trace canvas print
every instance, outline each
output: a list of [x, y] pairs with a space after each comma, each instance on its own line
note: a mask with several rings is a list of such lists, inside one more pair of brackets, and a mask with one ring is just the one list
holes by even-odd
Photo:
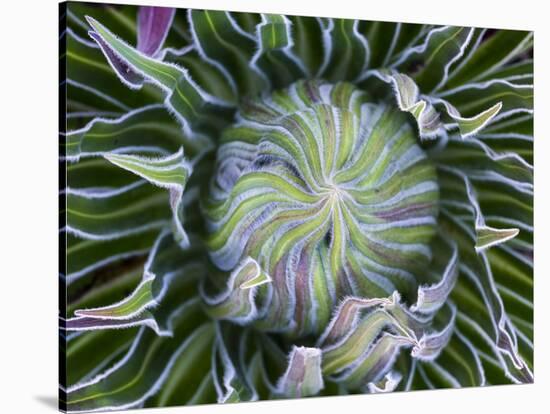
[[141, 408], [533, 383], [533, 33], [528, 31], [238, 12], [69, 2], [60, 7], [60, 410], [77, 413]]

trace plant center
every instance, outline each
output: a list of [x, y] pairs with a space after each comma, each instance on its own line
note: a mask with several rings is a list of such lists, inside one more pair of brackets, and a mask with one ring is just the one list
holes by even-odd
[[212, 260], [221, 270], [230, 271], [244, 258], [252, 256], [273, 281], [262, 288], [258, 297], [261, 318], [253, 323], [261, 329], [284, 332], [295, 337], [318, 333], [324, 328], [338, 303], [344, 296], [379, 297], [388, 296], [396, 290], [413, 296], [417, 286], [415, 273], [431, 259], [430, 240], [435, 232], [439, 192], [434, 167], [418, 143], [416, 135], [405, 114], [390, 105], [372, 101], [367, 93], [348, 83], [327, 84], [321, 81], [301, 81], [271, 95], [242, 105], [235, 124], [224, 131], [218, 153], [216, 171], [204, 206], [210, 234], [208, 244]]

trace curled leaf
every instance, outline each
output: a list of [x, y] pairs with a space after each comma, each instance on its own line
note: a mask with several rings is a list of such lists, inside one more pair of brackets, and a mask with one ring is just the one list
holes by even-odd
[[330, 345], [349, 333], [355, 326], [359, 319], [361, 311], [373, 307], [391, 303], [389, 298], [378, 298], [368, 299], [353, 297], [348, 297], [342, 301], [334, 313], [335, 315], [319, 339], [318, 344], [322, 346]]
[[415, 358], [422, 360], [433, 360], [438, 357], [441, 352], [447, 344], [453, 334], [454, 330], [456, 314], [456, 308], [453, 304], [447, 314], [447, 319], [444, 323], [443, 328], [437, 331], [425, 332], [417, 342], [411, 351], [411, 355]]
[[370, 393], [386, 393], [394, 391], [402, 380], [402, 374], [396, 371], [391, 371], [385, 375], [383, 379], [375, 383], [370, 381], [367, 385], [367, 388]]
[[502, 108], [502, 102], [498, 102], [489, 108], [471, 117], [463, 117], [455, 107], [448, 102], [443, 101], [448, 115], [458, 126], [462, 138], [466, 138], [475, 134], [486, 126], [499, 113]]
[[155, 56], [162, 46], [170, 29], [176, 10], [175, 8], [146, 6], [140, 6], [138, 13], [138, 29], [137, 50], [149, 56]]
[[[183, 291], [187, 293], [179, 293], [178, 286], [182, 283], [193, 283], [194, 279], [193, 268], [182, 264], [189, 260], [181, 251], [180, 247], [173, 242], [173, 238], [169, 231], [162, 231], [152, 248], [147, 261], [144, 266], [143, 276], [141, 281], [131, 294], [120, 301], [109, 305], [86, 309], [78, 309], [74, 311], [75, 317], [66, 320], [66, 329], [70, 331], [85, 331], [101, 329], [116, 329], [142, 325], [149, 326], [160, 336], [169, 336], [173, 333], [165, 315], [172, 311], [173, 306], [180, 304], [185, 294], [193, 293], [187, 289]], [[164, 298], [170, 296], [179, 295], [178, 302], [173, 299], [163, 307]], [[190, 300], [198, 303], [198, 298], [194, 298]]]
[[324, 383], [321, 371], [321, 364], [322, 354], [319, 348], [300, 347], [294, 346], [290, 354], [288, 366], [286, 372], [279, 381], [277, 387], [280, 394], [290, 397], [297, 398], [314, 395], [324, 388]]
[[475, 247], [476, 251], [481, 251], [490, 247], [498, 244], [503, 243], [515, 237], [519, 234], [519, 229], [515, 228], [505, 229], [497, 229], [492, 227], [486, 226], [476, 227], [476, 235], [477, 239]]
[[227, 289], [215, 296], [211, 296], [203, 290], [203, 297], [206, 303], [208, 312], [213, 316], [220, 319], [228, 319], [237, 323], [244, 324], [256, 318], [258, 314], [255, 299], [258, 287], [272, 281], [269, 275], [262, 270], [257, 262], [249, 256], [232, 271], [227, 283]]
[[156, 85], [165, 92], [165, 104], [176, 116], [181, 123], [186, 134], [193, 137], [197, 135], [195, 127], [200, 125], [209, 127], [218, 120], [208, 116], [214, 113], [221, 115], [229, 110], [230, 104], [205, 92], [190, 78], [188, 70], [173, 64], [160, 61], [143, 54], [116, 36], [100, 23], [91, 17], [87, 17], [88, 22], [94, 30], [89, 34], [99, 44], [113, 68], [123, 82], [133, 89], [140, 88], [145, 80]]
[[475, 249], [478, 253], [490, 247], [507, 241], [515, 237], [519, 234], [519, 229], [515, 228], [507, 229], [498, 229], [487, 226], [477, 199], [477, 195], [473, 186], [469, 179], [464, 174], [460, 173], [465, 183], [468, 198], [473, 209], [475, 220], [475, 228], [476, 238]]
[[189, 246], [189, 239], [183, 227], [183, 222], [182, 213], [184, 189], [192, 170], [191, 166], [183, 156], [183, 147], [179, 151], [172, 155], [161, 158], [150, 158], [134, 155], [107, 154], [103, 156], [112, 163], [137, 175], [147, 180], [151, 183], [159, 187], [168, 189], [170, 193], [170, 205], [172, 212], [174, 228], [174, 233], [177, 241], [184, 248]]
[[439, 114], [430, 102], [420, 98], [420, 92], [418, 87], [414, 81], [408, 76], [400, 73], [394, 73], [385, 77], [392, 83], [398, 106], [401, 110], [411, 113], [416, 119], [419, 129], [420, 137], [425, 139], [434, 138], [445, 133], [443, 127]]
[[446, 266], [441, 276], [440, 281], [431, 285], [421, 286], [418, 288], [417, 301], [411, 308], [412, 312], [429, 313], [433, 313], [443, 306], [454, 286], [458, 275], [458, 248], [455, 242], [450, 242], [450, 255]]
[[293, 51], [294, 43], [291, 33], [292, 27], [292, 23], [288, 17], [282, 15], [262, 14], [262, 22], [256, 28], [256, 34], [258, 45], [258, 49], [252, 58], [250, 65], [264, 75], [267, 80], [268, 78], [274, 87], [281, 87], [307, 75], [307, 71], [304, 64]]

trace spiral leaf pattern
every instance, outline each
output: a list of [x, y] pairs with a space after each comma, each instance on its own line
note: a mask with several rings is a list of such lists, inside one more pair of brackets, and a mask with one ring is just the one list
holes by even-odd
[[60, 261], [60, 281], [66, 288], [67, 307], [59, 316], [67, 369], [60, 381], [61, 408], [73, 412], [344, 394], [386, 392], [533, 382], [533, 32], [202, 10], [180, 10], [71, 3], [61, 6], [60, 86], [67, 103], [60, 150], [60, 171], [66, 172], [59, 198], [66, 207], [60, 236], [66, 247], [66, 261]]
[[287, 88], [243, 105], [235, 124], [224, 131], [217, 156], [218, 162], [207, 200], [204, 204], [210, 232], [208, 242], [212, 260], [221, 269], [231, 271], [246, 255], [254, 258], [273, 280], [260, 294], [261, 309], [256, 323], [259, 327], [300, 336], [321, 331], [326, 325], [337, 302], [345, 295], [368, 297], [387, 296], [395, 291], [413, 292], [416, 287], [415, 271], [432, 257], [429, 243], [435, 232], [438, 199], [439, 195], [435, 169], [418, 143], [413, 129], [404, 115], [395, 109], [374, 101], [365, 92], [346, 82], [333, 84], [317, 81], [300, 81]]

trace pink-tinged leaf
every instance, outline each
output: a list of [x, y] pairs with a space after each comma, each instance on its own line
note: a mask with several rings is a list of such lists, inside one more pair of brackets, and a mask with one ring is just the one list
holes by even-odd
[[155, 56], [161, 48], [166, 38], [172, 24], [175, 13], [175, 8], [143, 6], [139, 8], [138, 17], [138, 28], [137, 49], [141, 52], [148, 56]]
[[69, 331], [89, 331], [103, 329], [120, 329], [138, 326], [147, 326], [154, 330], [159, 336], [169, 336], [172, 332], [162, 332], [152, 313], [148, 311], [145, 311], [140, 314], [126, 320], [120, 319], [101, 319], [93, 317], [80, 316], [66, 320], [66, 329]]
[[390, 304], [391, 300], [387, 298], [376, 298], [370, 299], [354, 297], [346, 297], [340, 304], [334, 314], [333, 318], [318, 341], [318, 346], [326, 346], [334, 343], [342, 338], [355, 328], [361, 315], [361, 312], [367, 309], [378, 306]]
[[258, 311], [255, 298], [259, 287], [272, 281], [269, 275], [262, 270], [257, 262], [250, 257], [247, 257], [232, 271], [227, 282], [227, 286], [225, 290], [215, 295], [211, 295], [206, 292], [205, 285], [201, 286], [202, 294], [208, 314], [217, 319], [227, 319], [239, 324], [246, 324], [258, 317]]
[[123, 59], [110, 47], [100, 35], [93, 31], [89, 31], [89, 36], [96, 41], [102, 51], [115, 72], [123, 83], [132, 89], [140, 89], [143, 83], [143, 77], [139, 74]]
[[299, 398], [314, 395], [324, 388], [324, 383], [321, 370], [322, 351], [318, 348], [299, 347], [294, 346], [290, 354], [288, 366], [286, 372], [280, 379], [278, 383], [278, 392], [283, 395], [293, 398]]
[[411, 351], [411, 355], [415, 358], [425, 361], [431, 361], [437, 358], [445, 346], [446, 346], [454, 332], [456, 313], [456, 306], [450, 304], [447, 310], [446, 320], [441, 329], [430, 332], [425, 332], [417, 342]]
[[377, 382], [369, 382], [367, 385], [367, 390], [371, 393], [384, 393], [393, 392], [398, 386], [402, 379], [402, 374], [396, 371], [390, 371], [385, 375], [383, 379]]
[[411, 308], [411, 312], [418, 312], [422, 314], [433, 314], [445, 304], [456, 282], [458, 275], [458, 265], [459, 261], [458, 254], [458, 248], [455, 242], [443, 240], [443, 243], [448, 243], [450, 247], [448, 254], [447, 264], [438, 282], [431, 284], [419, 286], [418, 290], [417, 301]]

